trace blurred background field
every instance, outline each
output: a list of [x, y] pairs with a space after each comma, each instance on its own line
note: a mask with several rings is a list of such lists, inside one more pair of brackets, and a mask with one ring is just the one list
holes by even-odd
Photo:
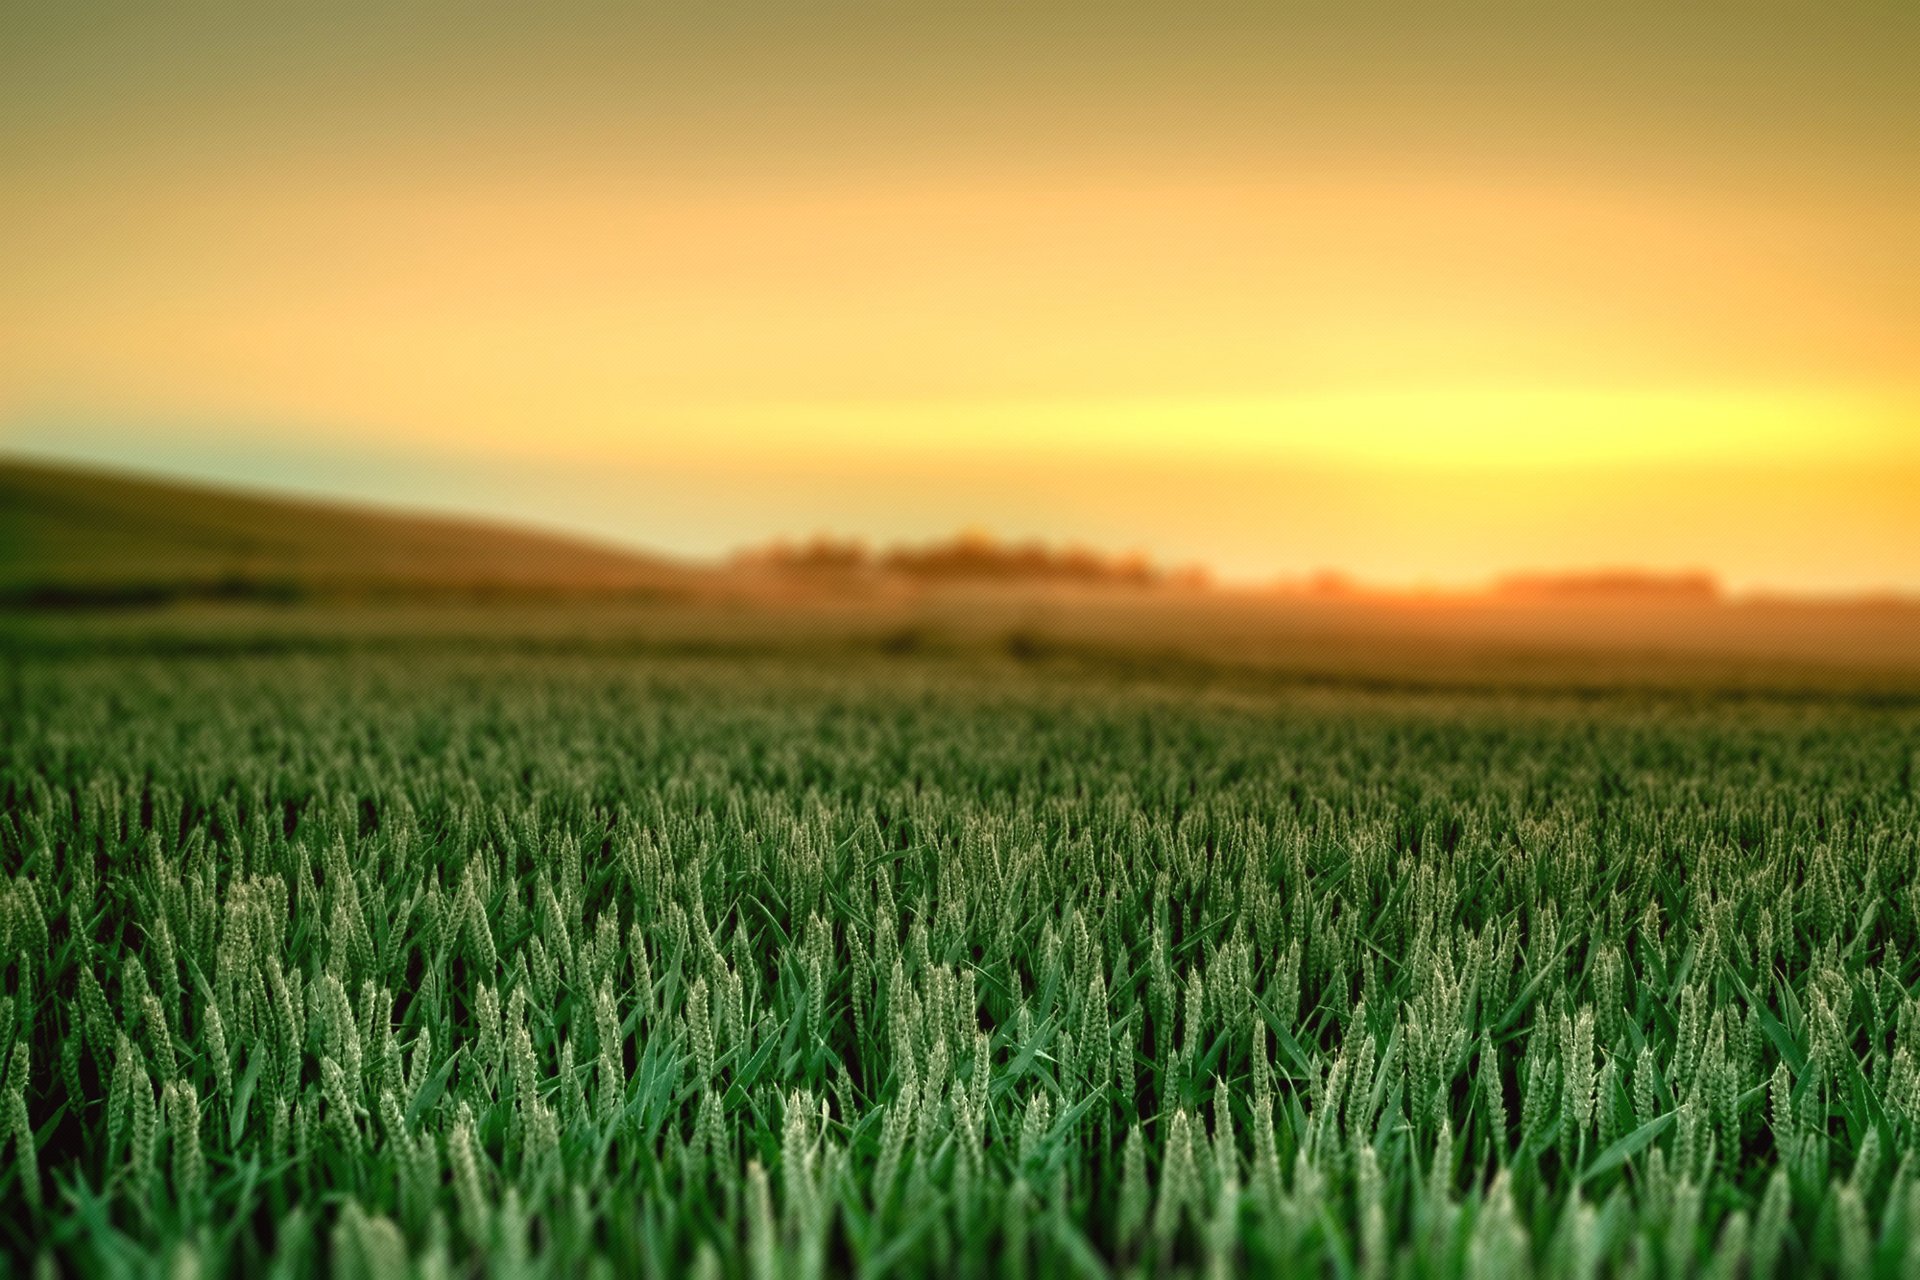
[[719, 563], [687, 562], [481, 520], [432, 517], [18, 462], [0, 464], [0, 626], [11, 644], [227, 649], [442, 642], [563, 652], [814, 651], [879, 662], [962, 659], [1195, 683], [1561, 690], [1573, 694], [1634, 690], [1905, 701], [1920, 688], [1920, 602], [1900, 597], [1731, 596], [1705, 584], [1647, 576], [1573, 577], [1446, 592], [1373, 591], [1337, 580], [1220, 587], [1194, 575], [1137, 569], [1060, 574], [1004, 549], [983, 569], [916, 572], [871, 555], [853, 567], [754, 554]]

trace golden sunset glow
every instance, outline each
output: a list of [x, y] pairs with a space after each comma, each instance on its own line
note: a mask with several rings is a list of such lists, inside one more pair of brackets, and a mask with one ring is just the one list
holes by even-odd
[[305, 11], [299, 18], [218, 5], [168, 19], [108, 4], [0, 19], [0, 446], [516, 516], [703, 555], [780, 533], [942, 534], [962, 525], [1148, 549], [1254, 578], [1332, 565], [1393, 582], [1478, 580], [1514, 567], [1627, 563], [1716, 569], [1736, 584], [1804, 589], [1920, 588], [1920, 264], [1912, 15], [1865, 4], [1812, 18], [1781, 12], [1673, 15], [1654, 5], [1576, 16], [1501, 5], [1445, 19], [1428, 10], [1205, 6], [1179, 14], [1039, 5], [992, 13], [724, 6], [677, 17], [578, 3], [537, 19], [463, 9]]

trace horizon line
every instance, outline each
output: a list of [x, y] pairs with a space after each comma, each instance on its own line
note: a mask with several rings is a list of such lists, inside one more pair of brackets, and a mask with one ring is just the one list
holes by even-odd
[[1717, 568], [1701, 564], [1661, 566], [1618, 559], [1545, 564], [1523, 561], [1468, 577], [1395, 579], [1364, 576], [1331, 564], [1272, 569], [1258, 574], [1224, 572], [1198, 558], [1167, 559], [1139, 545], [1116, 549], [1085, 538], [1000, 534], [986, 522], [965, 523], [945, 534], [917, 537], [878, 537], [823, 529], [736, 541], [729, 549], [708, 555], [667, 549], [646, 542], [563, 522], [484, 509], [469, 504], [390, 500], [293, 482], [232, 479], [195, 470], [0, 444], [0, 464], [105, 476], [129, 482], [195, 489], [247, 500], [327, 507], [343, 512], [484, 526], [500, 531], [563, 539], [584, 546], [714, 571], [747, 567], [783, 547], [859, 547], [873, 561], [976, 543], [1005, 551], [1090, 556], [1109, 566], [1136, 565], [1148, 571], [1160, 587], [1182, 580], [1221, 595], [1288, 595], [1330, 601], [1496, 602], [1524, 597], [1561, 604], [1639, 599], [1689, 594], [1695, 603], [1726, 605], [1762, 603], [1920, 606], [1920, 589], [1889, 584], [1841, 588], [1782, 587], [1752, 582], [1729, 585]]

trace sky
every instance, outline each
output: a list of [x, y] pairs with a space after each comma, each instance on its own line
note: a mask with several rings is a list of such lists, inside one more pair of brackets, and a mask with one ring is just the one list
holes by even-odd
[[526, 520], [695, 556], [813, 531], [913, 540], [970, 528], [1134, 550], [1248, 581], [1334, 568], [1383, 584], [1460, 584], [1515, 570], [1621, 566], [1715, 571], [1733, 586], [1812, 591], [1920, 590], [1920, 7], [1910, 3], [1142, 4], [430, 4], [0, 3], [0, 449]]

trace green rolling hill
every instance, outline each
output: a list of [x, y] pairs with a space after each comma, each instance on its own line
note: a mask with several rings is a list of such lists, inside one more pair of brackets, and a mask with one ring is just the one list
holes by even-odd
[[393, 595], [571, 594], [669, 596], [693, 593], [710, 573], [625, 549], [477, 520], [405, 513], [8, 458], [0, 461], [0, 601], [18, 604], [139, 604], [181, 599], [290, 599]]

